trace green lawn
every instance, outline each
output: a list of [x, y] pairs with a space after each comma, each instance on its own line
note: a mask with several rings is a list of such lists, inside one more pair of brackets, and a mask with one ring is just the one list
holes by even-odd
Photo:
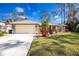
[[47, 38], [42, 38], [34, 39], [32, 43], [32, 45], [28, 55], [33, 56], [79, 56], [79, 34], [77, 33], [68, 32], [64, 33], [59, 33], [55, 35], [53, 35]]
[[3, 34], [8, 34], [4, 31], [0, 31], [0, 37], [3, 36], [5, 35]]

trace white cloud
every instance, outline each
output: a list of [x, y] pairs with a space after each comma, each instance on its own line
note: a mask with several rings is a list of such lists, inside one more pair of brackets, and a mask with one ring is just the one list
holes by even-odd
[[33, 15], [37, 15], [37, 12], [33, 12]]
[[33, 16], [29, 16], [28, 19], [34, 19], [34, 17]]
[[1, 13], [0, 12], [0, 16], [12, 16], [12, 13], [3, 13], [5, 14]]
[[54, 23], [58, 24], [61, 23], [61, 18], [59, 18], [55, 20]]
[[58, 18], [58, 16], [55, 16], [55, 18]]
[[28, 5], [27, 7], [30, 12], [31, 8], [30, 5], [29, 7]]
[[25, 17], [29, 19], [29, 16], [27, 16]]
[[42, 11], [39, 11], [41, 10], [37, 11], [39, 13]]
[[12, 13], [7, 13], [3, 15], [9, 16], [12, 16]]
[[24, 9], [20, 7], [16, 7], [16, 11], [19, 12], [24, 12]]

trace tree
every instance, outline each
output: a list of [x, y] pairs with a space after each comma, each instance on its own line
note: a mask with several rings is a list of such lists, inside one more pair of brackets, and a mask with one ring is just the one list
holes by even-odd
[[16, 13], [14, 11], [12, 14], [12, 19], [13, 17], [12, 21], [16, 21]]
[[20, 16], [24, 16], [25, 15], [24, 12], [18, 12], [19, 17]]
[[48, 34], [49, 24], [51, 20], [50, 21], [50, 16], [49, 12], [45, 10], [46, 11], [42, 11], [40, 18], [41, 19], [42, 31], [42, 35], [46, 37], [47, 35], [48, 37]]
[[53, 17], [53, 20], [56, 20], [55, 17], [56, 16], [58, 15], [58, 11], [56, 10], [51, 12], [51, 16]]
[[78, 22], [78, 18], [76, 17], [77, 13], [79, 13], [78, 9], [74, 7], [76, 7], [76, 5], [74, 4], [67, 4], [68, 8], [69, 8], [68, 15], [68, 19], [66, 24], [68, 29], [70, 30], [68, 31], [76, 31], [76, 23]]
[[56, 4], [58, 8], [57, 11], [56, 9], [57, 15], [61, 16], [62, 20], [63, 18], [63, 23], [62, 21], [61, 19], [61, 24], [65, 24], [65, 20], [66, 14], [65, 8], [66, 10], [65, 6], [66, 8], [66, 4], [64, 3], [58, 3]]
[[76, 27], [75, 29], [76, 26], [75, 25], [77, 21], [77, 20], [78, 19], [74, 18], [70, 20], [68, 20], [66, 24], [68, 29], [70, 30], [68, 31], [75, 31]]
[[77, 21], [75, 25], [76, 31], [77, 32], [79, 32], [79, 21], [78, 22]]

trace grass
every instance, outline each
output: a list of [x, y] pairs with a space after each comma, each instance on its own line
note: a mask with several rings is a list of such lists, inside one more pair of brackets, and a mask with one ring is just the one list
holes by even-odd
[[79, 56], [79, 34], [77, 33], [69, 32], [65, 32], [67, 33], [59, 33], [55, 35], [53, 35], [47, 38], [41, 38], [35, 39], [33, 40], [31, 48], [28, 55], [33, 56]]
[[3, 35], [7, 33], [4, 31], [0, 31], [0, 37], [3, 36], [5, 36]]

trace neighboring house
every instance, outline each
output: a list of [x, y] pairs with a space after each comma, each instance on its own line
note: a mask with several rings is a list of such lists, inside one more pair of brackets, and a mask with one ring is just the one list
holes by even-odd
[[20, 21], [16, 21], [11, 23], [12, 25], [13, 34], [14, 33], [21, 34], [25, 34], [23, 33], [27, 34], [27, 33], [31, 34], [40, 33], [39, 25], [40, 27], [39, 23], [36, 22], [31, 20], [22, 20]]
[[11, 29], [12, 31], [12, 26], [9, 21], [3, 21], [5, 22], [0, 22], [0, 31], [6, 31], [8, 34]]
[[66, 25], [62, 24], [52, 24], [51, 26], [53, 33], [61, 32], [65, 32], [66, 30]]
[[7, 21], [4, 21], [5, 26], [5, 30], [7, 33], [11, 33], [9, 32], [12, 31], [12, 26], [10, 21], [6, 20]]
[[66, 25], [62, 24], [50, 24], [49, 31], [51, 33], [53, 33], [64, 32], [66, 31]]
[[5, 31], [6, 30], [5, 27], [5, 23], [1, 22], [0, 23], [0, 31]]

